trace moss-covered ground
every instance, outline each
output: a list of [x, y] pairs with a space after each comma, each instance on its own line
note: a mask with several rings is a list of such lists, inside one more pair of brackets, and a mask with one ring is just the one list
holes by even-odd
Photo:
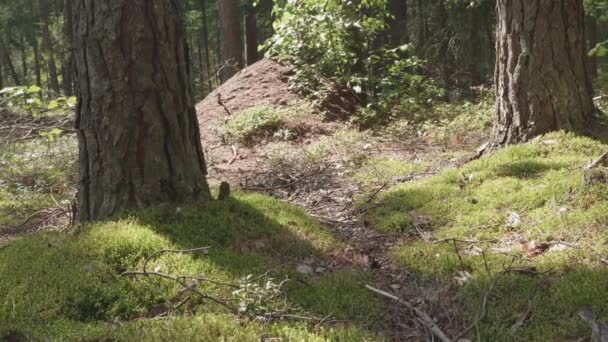
[[[369, 280], [369, 275], [356, 267], [344, 267], [327, 274], [302, 274], [295, 269], [305, 259], [321, 260], [344, 246], [299, 208], [263, 195], [238, 193], [226, 200], [185, 204], [166, 205], [67, 230], [37, 233], [0, 242], [0, 339], [78, 341], [106, 340], [131, 341], [258, 341], [265, 338], [289, 341], [327, 341], [379, 340], [369, 322], [382, 310], [383, 302], [366, 291], [363, 284]], [[0, 200], [0, 223], [18, 225], [28, 212], [54, 205], [72, 193], [58, 189], [61, 184], [72, 190], [75, 167], [65, 161], [74, 159], [73, 137], [52, 145], [50, 152], [44, 142], [34, 141], [2, 150], [2, 184]], [[197, 275], [229, 284], [246, 284], [252, 292], [235, 294], [235, 288], [203, 282], [198, 285], [199, 290], [226, 300], [237, 309], [246, 300], [251, 300], [239, 316], [221, 306], [193, 295], [185, 296], [176, 281], [153, 277], [120, 275], [126, 271], [140, 271], [149, 256], [149, 270], [175, 275]], [[210, 246], [207, 253], [153, 253], [162, 249], [190, 249]], [[280, 296], [270, 296], [259, 290], [284, 282]], [[253, 316], [280, 312], [288, 309], [284, 318], [262, 320]], [[325, 319], [322, 325], [313, 319]], [[24, 213], [15, 217], [14, 210]]]
[[590, 328], [575, 314], [580, 307], [589, 305], [600, 318], [608, 318], [608, 270], [602, 255], [608, 255], [608, 184], [583, 185], [582, 167], [606, 151], [607, 146], [594, 140], [566, 133], [552, 133], [528, 143], [499, 150], [461, 167], [448, 169], [430, 178], [398, 185], [378, 196], [366, 209], [365, 220], [378, 231], [422, 236], [412, 242], [393, 248], [389, 253], [396, 263], [432, 282], [461, 284], [460, 291], [466, 300], [471, 322], [477, 322], [474, 332], [482, 341], [538, 341], [575, 340], [589, 335]]

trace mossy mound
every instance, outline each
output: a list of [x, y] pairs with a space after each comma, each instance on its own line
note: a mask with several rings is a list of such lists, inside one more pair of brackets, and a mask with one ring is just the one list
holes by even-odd
[[[483, 300], [487, 295], [487, 313], [479, 324], [479, 333], [483, 340], [544, 340], [574, 339], [590, 335], [590, 329], [575, 313], [582, 306], [589, 306], [602, 318], [608, 318], [608, 271], [600, 256], [608, 254], [608, 186], [601, 184], [586, 186], [583, 182], [582, 168], [605, 151], [608, 146], [594, 140], [566, 133], [552, 133], [525, 144], [508, 147], [457, 169], [449, 169], [434, 177], [396, 186], [378, 197], [367, 212], [366, 221], [381, 232], [399, 232], [413, 234], [428, 233], [433, 237], [428, 241], [420, 240], [394, 248], [391, 253], [397, 263], [433, 281], [459, 281], [467, 300], [472, 320], [480, 314]], [[520, 324], [516, 324], [524, 312], [529, 312]]]
[[[130, 340], [210, 340], [259, 341], [262, 336], [292, 340], [357, 340], [376, 337], [363, 327], [362, 320], [381, 309], [381, 301], [365, 291], [361, 283], [367, 280], [365, 273], [356, 269], [340, 271], [328, 276], [309, 276], [295, 272], [296, 263], [304, 258], [322, 258], [341, 244], [299, 209], [263, 195], [238, 194], [226, 200], [185, 206], [162, 206], [125, 217], [84, 226], [77, 234], [42, 233], [23, 238], [0, 250], [0, 336], [18, 336], [33, 340], [82, 340], [105, 339]], [[194, 274], [225, 282], [237, 283], [249, 274], [259, 275], [271, 270], [269, 276], [279, 281], [290, 278], [284, 287], [286, 300], [297, 315], [323, 317], [331, 314], [336, 318], [352, 320], [356, 323], [349, 327], [324, 328], [298, 322], [285, 321], [266, 324], [230, 314], [221, 306], [193, 297], [179, 315], [154, 319], [155, 311], [176, 294], [180, 286], [173, 281], [148, 277], [125, 277], [120, 274], [127, 270], [141, 270], [145, 259], [160, 249], [187, 249], [210, 246], [208, 254], [176, 253], [161, 254], [150, 261], [149, 267], [173, 275]], [[222, 298], [232, 298], [232, 289], [202, 283], [198, 288]], [[348, 292], [343, 292], [345, 284], [349, 285]], [[356, 292], [356, 300], [350, 300]]]

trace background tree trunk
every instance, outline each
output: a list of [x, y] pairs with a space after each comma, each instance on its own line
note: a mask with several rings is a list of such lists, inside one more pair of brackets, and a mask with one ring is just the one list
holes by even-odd
[[226, 81], [236, 73], [243, 65], [243, 47], [241, 29], [240, 0], [218, 0], [219, 8], [221, 34], [220, 35], [220, 43], [222, 67], [221, 72], [221, 77], [222, 83]]
[[56, 95], [60, 93], [60, 88], [58, 80], [56, 64], [55, 63], [54, 49], [52, 41], [49, 27], [50, 23], [50, 8], [48, 0], [38, 0], [39, 7], [39, 11], [41, 22], [41, 26], [43, 45], [46, 55], [47, 59], [48, 73], [50, 87]]
[[[31, 43], [33, 47], [34, 57], [34, 68], [36, 80], [36, 84], [38, 87], [42, 87], [41, 68], [40, 55], [38, 37], [38, 30], [36, 26], [32, 29], [31, 38], [30, 36]], [[36, 7], [33, 0], [30, 3], [30, 10], [33, 18], [38, 18], [39, 16], [36, 10]]]
[[0, 61], [8, 70], [9, 74], [13, 80], [14, 84], [18, 86], [18, 85], [22, 85], [19, 75], [12, 61], [11, 54], [8, 43], [4, 39], [0, 38]]
[[495, 77], [496, 91], [496, 116], [491, 141], [493, 146], [523, 142], [550, 131], [566, 129], [564, 130], [584, 131], [592, 122], [594, 111], [591, 86], [586, 73], [585, 62], [584, 12], [581, 0], [496, 0], [497, 18], [496, 69]]
[[75, 45], [79, 47], [75, 52], [79, 90], [76, 124], [80, 149], [80, 179], [78, 199], [78, 218], [83, 221], [101, 219], [125, 210], [145, 207], [163, 202], [187, 201], [210, 198], [205, 176], [206, 170], [189, 79], [190, 71], [186, 38], [182, 25], [179, 0], [90, 0], [74, 2], [74, 23]]
[[65, 54], [65, 61], [63, 65], [63, 88], [65, 96], [73, 96], [73, 85], [74, 63], [73, 33], [72, 30], [73, 25], [72, 20], [73, 20], [72, 5], [71, 6], [72, 0], [64, 0], [64, 33], [66, 49]]
[[245, 18], [246, 47], [246, 55], [247, 65], [251, 65], [258, 61], [258, 30], [257, 13], [256, 9], [252, 7], [248, 9], [248, 12]]
[[205, 61], [206, 71], [206, 78], [208, 83], [209, 91], [210, 93], [213, 89], [213, 81], [212, 68], [210, 54], [210, 45], [208, 24], [208, 20], [206, 4], [206, 0], [201, 0], [202, 21], [201, 26], [202, 34], [204, 42]]
[[404, 44], [409, 42], [408, 31], [408, 7], [407, 0], [389, 0], [387, 6], [389, 11], [394, 18], [391, 18], [388, 22], [389, 31], [390, 35], [390, 45], [395, 47], [396, 46], [400, 46]]

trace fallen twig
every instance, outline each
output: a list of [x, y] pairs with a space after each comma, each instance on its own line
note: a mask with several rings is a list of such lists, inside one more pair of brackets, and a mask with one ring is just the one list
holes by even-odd
[[434, 323], [433, 319], [424, 312], [416, 307], [410, 303], [394, 295], [379, 289], [373, 287], [368, 285], [365, 285], [366, 288], [371, 291], [395, 301], [409, 309], [411, 311], [417, 314], [420, 319], [435, 336], [444, 342], [452, 342], [452, 340]]
[[228, 165], [232, 165], [238, 158], [239, 156], [237, 147], [235, 145], [231, 145], [232, 153], [233, 151], [233, 156], [228, 163]]
[[452, 243], [457, 242], [470, 244], [481, 243], [494, 243], [498, 242], [497, 240], [493, 239], [480, 240], [466, 239], [448, 238], [444, 238], [446, 239], [443, 239], [432, 241], [433, 244], [436, 244], [450, 242]]
[[256, 187], [244, 187], [243, 190], [250, 191], [265, 191], [276, 190], [280, 189], [289, 188], [296, 185], [309, 178], [313, 176], [318, 175], [325, 171], [325, 170], [322, 169], [308, 174], [288, 184], [271, 187], [266, 187], [262, 188]]
[[[198, 290], [195, 286], [190, 285], [181, 279], [197, 279], [197, 276], [175, 276], [163, 273], [158, 272], [136, 271], [126, 271], [121, 274], [121, 276], [155, 276], [175, 281], [188, 291], [189, 291], [198, 295], [204, 299], [208, 299], [214, 302], [223, 306], [228, 309], [233, 313], [238, 314], [238, 310], [226, 301]], [[205, 281], [211, 282], [210, 280], [202, 277], [199, 277]]]

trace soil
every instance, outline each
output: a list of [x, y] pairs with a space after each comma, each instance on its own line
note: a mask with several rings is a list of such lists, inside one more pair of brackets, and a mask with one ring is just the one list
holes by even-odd
[[[311, 105], [308, 99], [291, 91], [289, 85], [289, 78], [293, 73], [288, 64], [270, 60], [263, 60], [243, 70], [196, 106], [200, 124], [202, 140], [209, 168], [209, 179], [211, 184], [227, 181], [233, 186], [252, 191], [261, 191], [304, 208], [308, 214], [316, 218], [332, 233], [348, 246], [343, 250], [335, 252], [331, 260], [301, 260], [300, 269], [323, 270], [323, 274], [345, 267], [359, 266], [369, 270], [373, 280], [371, 285], [397, 295], [409, 301], [435, 319], [437, 323], [448, 335], [457, 336], [464, 328], [461, 299], [452, 287], [440, 287], [422, 280], [392, 264], [386, 252], [392, 247], [419, 239], [421, 234], [412, 235], [404, 234], [379, 234], [367, 226], [361, 219], [361, 214], [355, 206], [355, 199], [379, 193], [394, 184], [376, 184], [370, 188], [355, 184], [343, 175], [350, 173], [350, 166], [337, 160], [325, 160], [314, 170], [305, 172], [278, 170], [269, 165], [266, 155], [267, 141], [261, 141], [252, 147], [227, 144], [218, 136], [215, 126], [230, 115], [237, 115], [242, 110], [259, 105], [268, 105], [279, 108], [285, 108]], [[444, 148], [423, 140], [403, 142], [397, 142], [374, 136], [364, 152], [367, 156], [381, 156], [411, 161], [423, 159], [431, 164], [430, 172], [412, 178], [423, 177], [459, 162]], [[413, 314], [399, 305], [389, 301], [389, 310], [381, 317], [377, 317], [376, 324], [380, 324], [380, 330], [388, 340], [401, 341], [433, 340], [428, 331]], [[313, 115], [308, 123], [313, 127], [308, 135], [289, 144], [295, 149], [311, 144], [333, 134], [346, 126], [345, 122], [328, 121]], [[391, 182], [396, 183], [411, 180], [407, 177]]]

